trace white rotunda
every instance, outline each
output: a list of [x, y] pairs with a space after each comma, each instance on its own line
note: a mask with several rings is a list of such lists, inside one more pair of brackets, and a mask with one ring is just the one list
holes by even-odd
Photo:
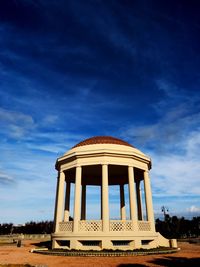
[[[170, 247], [176, 247], [176, 240], [168, 240], [155, 231], [155, 227], [149, 171], [151, 168], [151, 159], [146, 155], [125, 141], [113, 137], [105, 136], [97, 136], [85, 140], [76, 145], [61, 157], [57, 159], [56, 166], [58, 173], [56, 201], [55, 206], [54, 233], [52, 235], [52, 247], [57, 248], [87, 250], [117, 249], [126, 250], [142, 248], [153, 248], [161, 246]], [[101, 193], [99, 204], [101, 215], [99, 220], [86, 219], [86, 198], [88, 193], [87, 186], [99, 186]], [[115, 185], [119, 187], [120, 219], [116, 220], [110, 219], [109, 204], [109, 186]], [[124, 186], [128, 186], [128, 192], [129, 200], [125, 199]], [[72, 184], [74, 184], [74, 199], [70, 193]], [[73, 216], [70, 213], [70, 202], [73, 202]], [[141, 185], [144, 189], [144, 198], [141, 197]], [[127, 208], [129, 208], [130, 215], [127, 214]], [[74, 220], [70, 220], [70, 215]], [[146, 200], [142, 203], [142, 199]]]

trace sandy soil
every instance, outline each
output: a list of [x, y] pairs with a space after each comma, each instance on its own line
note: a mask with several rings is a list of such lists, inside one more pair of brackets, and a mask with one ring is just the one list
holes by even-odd
[[10, 246], [8, 245], [0, 247], [0, 264], [17, 263], [24, 264], [28, 263], [35, 266], [40, 267], [47, 267], [59, 266], [63, 267], [70, 266], [105, 266], [103, 267], [110, 266], [124, 267], [127, 266], [174, 266], [172, 267], [186, 266], [193, 267], [200, 266], [200, 245], [191, 244], [184, 242], [178, 244], [181, 249], [179, 252], [173, 254], [151, 255], [143, 256], [121, 257], [77, 257], [55, 256], [42, 255], [33, 253], [30, 253], [30, 250], [36, 246], [34, 244], [38, 242], [31, 240], [23, 241], [23, 247]]

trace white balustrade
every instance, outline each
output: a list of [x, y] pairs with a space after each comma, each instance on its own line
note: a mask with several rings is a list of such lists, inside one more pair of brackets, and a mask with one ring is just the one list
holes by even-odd
[[[77, 229], [81, 232], [95, 232], [102, 231], [102, 221], [100, 220], [80, 220], [78, 226], [79, 228]], [[109, 229], [109, 231], [113, 232], [126, 231], [134, 231], [133, 224], [131, 220], [110, 220]], [[59, 231], [62, 232], [72, 232], [73, 228], [73, 221], [70, 221], [66, 222], [60, 222], [59, 225]], [[138, 230], [141, 231], [151, 231], [151, 224], [147, 221], [138, 221]]]

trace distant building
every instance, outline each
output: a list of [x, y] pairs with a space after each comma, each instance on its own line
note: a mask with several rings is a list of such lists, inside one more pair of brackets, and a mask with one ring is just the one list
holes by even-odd
[[[167, 240], [155, 231], [155, 227], [149, 171], [151, 168], [151, 159], [139, 150], [126, 142], [116, 138], [105, 136], [100, 136], [87, 139], [76, 145], [61, 157], [57, 159], [56, 166], [58, 173], [57, 192], [55, 210], [54, 232], [52, 235], [52, 248], [59, 248], [87, 250], [93, 249], [97, 250], [106, 249], [120, 249], [125, 250], [143, 248], [155, 248], [159, 246], [171, 247], [176, 247], [176, 240]], [[87, 186], [99, 186], [101, 189], [101, 200], [99, 204], [99, 209], [101, 209], [101, 218], [98, 220], [87, 220], [86, 215], [86, 208]], [[114, 185], [119, 186], [120, 212], [120, 220], [110, 220], [109, 211], [109, 185]], [[127, 216], [127, 204], [125, 200], [124, 186], [128, 184], [129, 198], [130, 216]], [[70, 199], [70, 187], [73, 182], [75, 185], [74, 199]], [[144, 186], [145, 203], [142, 204], [142, 199], [140, 190], [142, 182]], [[70, 216], [70, 201], [73, 201], [73, 221], [69, 220]], [[144, 218], [144, 210], [146, 210], [146, 218]], [[141, 208], [145, 204], [145, 209]]]

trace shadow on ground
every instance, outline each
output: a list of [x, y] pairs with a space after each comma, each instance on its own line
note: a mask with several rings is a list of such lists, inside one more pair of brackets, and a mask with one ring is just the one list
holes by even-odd
[[137, 267], [145, 267], [149, 265], [137, 264], [119, 264], [121, 265], [117, 265], [117, 267], [128, 267], [132, 266]]
[[46, 248], [51, 249], [51, 241], [43, 241], [39, 242], [32, 243], [30, 244], [40, 248]]
[[[155, 265], [161, 266], [174, 267], [199, 267], [200, 265], [200, 258], [193, 258], [175, 257], [165, 257], [161, 258], [158, 258], [148, 262], [151, 263]], [[149, 266], [148, 264], [137, 264], [131, 263], [129, 264], [119, 264], [118, 267], [125, 267], [136, 266], [140, 267]]]
[[193, 267], [200, 266], [200, 258], [191, 258], [177, 257], [173, 257], [167, 256], [169, 257], [159, 258], [155, 259], [149, 262], [159, 265], [163, 266], [178, 267]]

